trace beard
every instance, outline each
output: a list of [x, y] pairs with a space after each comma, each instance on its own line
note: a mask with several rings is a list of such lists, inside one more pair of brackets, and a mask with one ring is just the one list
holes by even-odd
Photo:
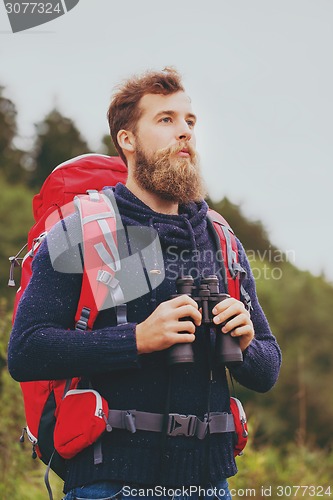
[[[197, 202], [202, 200], [207, 193], [205, 185], [201, 175], [199, 158], [193, 146], [188, 143], [183, 141], [169, 147], [161, 149], [150, 155], [146, 154], [137, 139], [136, 160], [136, 164], [133, 175], [138, 185], [145, 190], [156, 195], [165, 200], [176, 201], [181, 204], [185, 204], [193, 201]], [[180, 157], [176, 155], [184, 148], [188, 149], [189, 157]]]

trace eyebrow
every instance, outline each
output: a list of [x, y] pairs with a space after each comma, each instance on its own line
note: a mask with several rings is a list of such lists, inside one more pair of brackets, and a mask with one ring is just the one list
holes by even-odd
[[[175, 116], [177, 113], [175, 111], [171, 110], [165, 110], [157, 113], [154, 118], [156, 119], [160, 116], [162, 115], [166, 115]], [[192, 113], [188, 113], [186, 116], [189, 118], [195, 119], [193, 120], [196, 121], [197, 121], [197, 117], [196, 115]]]

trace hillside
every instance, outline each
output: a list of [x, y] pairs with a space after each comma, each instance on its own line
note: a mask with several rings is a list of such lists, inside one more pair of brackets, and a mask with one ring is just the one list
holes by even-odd
[[283, 352], [283, 362], [280, 376], [276, 387], [266, 395], [256, 394], [239, 388], [239, 393], [244, 400], [248, 402], [247, 407], [255, 416], [256, 426], [255, 442], [259, 445], [268, 441], [280, 445], [287, 444], [291, 441], [296, 441], [300, 444], [306, 443], [323, 447], [332, 448], [333, 424], [333, 401], [332, 396], [333, 364], [331, 353], [333, 337], [333, 324], [331, 320], [331, 313], [333, 305], [333, 287], [321, 277], [317, 277], [308, 272], [297, 269], [292, 263], [290, 258], [270, 243], [268, 236], [261, 222], [249, 221], [237, 206], [225, 199], [216, 204], [210, 202], [211, 207], [223, 214], [245, 247], [256, 282], [259, 299]]
[[[236, 385], [237, 396], [244, 402], [249, 419], [251, 436], [249, 449], [243, 461], [243, 472], [236, 478], [240, 485], [255, 484], [254, 466], [259, 466], [265, 470], [267, 482], [275, 480], [275, 470], [283, 470], [283, 464], [288, 467], [288, 475], [283, 476], [286, 484], [302, 470], [303, 478], [311, 477], [305, 457], [311, 457], [311, 465], [320, 457], [329, 457], [328, 453], [332, 450], [333, 422], [333, 408], [332, 391], [333, 365], [331, 353], [333, 329], [331, 314], [333, 303], [333, 289], [324, 279], [299, 270], [276, 248], [270, 243], [268, 235], [260, 222], [249, 221], [237, 206], [225, 199], [219, 203], [210, 205], [225, 216], [245, 246], [256, 281], [258, 293], [262, 305], [283, 351], [283, 364], [279, 381], [273, 390], [266, 394], [256, 394]], [[18, 440], [24, 421], [24, 417], [19, 385], [8, 376], [6, 365], [6, 350], [10, 329], [11, 305], [14, 293], [2, 293], [1, 287], [0, 344], [0, 457], [0, 498], [15, 500], [38, 500], [46, 497], [43, 482], [43, 469], [38, 462], [30, 459], [30, 445], [26, 442], [23, 449]], [[7, 192], [6, 205], [20, 193], [24, 218], [19, 231], [9, 231], [0, 248], [2, 274], [8, 254], [14, 253], [24, 240], [24, 233], [31, 219], [28, 210], [31, 194], [22, 187], [15, 187]], [[53, 483], [60, 499], [61, 483], [53, 477]], [[331, 455], [322, 472], [323, 481], [327, 476], [327, 468], [332, 461]], [[0, 199], [0, 214], [2, 222], [4, 204]], [[13, 226], [14, 214], [7, 224]], [[292, 456], [295, 447], [298, 458]], [[262, 449], [266, 450], [263, 458]]]

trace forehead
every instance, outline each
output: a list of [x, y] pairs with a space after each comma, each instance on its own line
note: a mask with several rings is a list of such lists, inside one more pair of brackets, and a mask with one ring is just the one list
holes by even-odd
[[140, 101], [140, 106], [142, 113], [141, 118], [153, 118], [159, 113], [166, 111], [172, 111], [179, 114], [185, 115], [189, 114], [193, 114], [192, 106], [190, 99], [185, 92], [180, 91], [169, 95], [151, 94], [147, 94], [142, 97]]

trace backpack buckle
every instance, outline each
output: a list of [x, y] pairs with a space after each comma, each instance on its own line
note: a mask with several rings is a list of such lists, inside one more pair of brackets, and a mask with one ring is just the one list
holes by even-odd
[[81, 312], [81, 314], [80, 319], [76, 322], [75, 329], [78, 330], [84, 331], [87, 330], [90, 313], [91, 312], [89, 308], [84, 307]]
[[114, 276], [114, 275], [109, 272], [105, 270], [99, 270], [98, 273], [97, 277], [97, 281], [98, 281], [111, 288], [115, 288], [118, 284], [119, 282]]
[[197, 417], [194, 415], [185, 415], [181, 414], [171, 413], [169, 416], [168, 426], [167, 433], [168, 436], [172, 436], [183, 435], [187, 437], [191, 437], [195, 435], [196, 423]]

